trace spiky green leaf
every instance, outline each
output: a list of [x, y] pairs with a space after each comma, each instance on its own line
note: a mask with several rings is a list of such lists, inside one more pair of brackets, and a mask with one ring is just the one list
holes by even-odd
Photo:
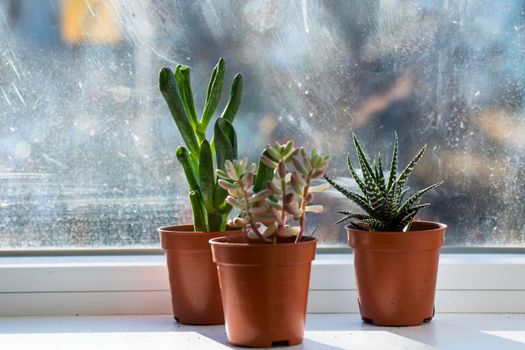
[[394, 133], [394, 143], [391, 162], [390, 167], [388, 182], [386, 188], [387, 193], [392, 187], [396, 179], [397, 175], [397, 169], [398, 147], [398, 140], [397, 133]]
[[371, 218], [364, 218], [366, 219], [362, 219], [361, 221], [369, 226], [375, 231], [384, 231], [387, 229], [387, 225], [382, 221], [377, 219]]
[[345, 188], [341, 186], [335, 182], [330, 178], [328, 176], [324, 176], [327, 182], [328, 182], [338, 191], [344, 195], [351, 200], [366, 212], [372, 216], [374, 216], [375, 212], [371, 206], [366, 198]]
[[357, 174], [352, 164], [350, 153], [348, 153], [347, 156], [347, 163], [348, 169], [358, 186], [363, 194], [366, 195], [366, 187]]
[[382, 203], [383, 199], [383, 195], [376, 182], [377, 180], [374, 175], [374, 171], [371, 167], [361, 146], [356, 136], [353, 134], [353, 141], [358, 154], [358, 157], [365, 182], [366, 188], [365, 186], [366, 191], [365, 195], [367, 196], [371, 206], [374, 210], [378, 210]]
[[426, 148], [426, 144], [416, 155], [409, 163], [402, 172], [396, 181], [398, 184], [398, 188], [402, 188], [405, 184], [408, 177], [414, 168], [417, 163], [424, 153]]
[[413, 204], [419, 201], [424, 194], [429, 191], [437, 187], [443, 183], [441, 182], [434, 184], [423, 189], [417, 192], [410, 197], [397, 209], [396, 216], [401, 217], [403, 217], [407, 215], [411, 209]]

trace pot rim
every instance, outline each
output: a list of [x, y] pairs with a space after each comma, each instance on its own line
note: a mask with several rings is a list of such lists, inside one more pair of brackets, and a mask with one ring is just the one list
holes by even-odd
[[287, 243], [258, 243], [236, 242], [228, 242], [229, 238], [227, 237], [219, 237], [213, 238], [209, 240], [209, 244], [218, 246], [227, 247], [238, 249], [249, 247], [271, 247], [269, 248], [261, 248], [264, 249], [269, 249], [272, 247], [282, 247], [303, 245], [307, 244], [311, 244], [318, 241], [318, 238], [309, 236], [303, 237], [303, 240], [297, 243], [293, 242]]
[[390, 235], [388, 236], [397, 235], [404, 235], [408, 233], [426, 234], [430, 233], [434, 233], [443, 229], [447, 229], [448, 225], [438, 222], [422, 220], [414, 220], [413, 223], [418, 223], [429, 224], [434, 226], [434, 228], [409, 231], [404, 232], [402, 231], [373, 231], [361, 230], [353, 228], [350, 224], [345, 226], [346, 230], [353, 233], [359, 233], [377, 235]]
[[168, 225], [157, 228], [157, 232], [167, 234], [173, 233], [174, 234], [191, 236], [192, 235], [199, 235], [212, 234], [223, 233], [227, 232], [240, 231], [241, 230], [229, 227], [224, 231], [208, 231], [210, 232], [202, 231], [193, 231], [193, 224], [174, 224], [172, 225]]

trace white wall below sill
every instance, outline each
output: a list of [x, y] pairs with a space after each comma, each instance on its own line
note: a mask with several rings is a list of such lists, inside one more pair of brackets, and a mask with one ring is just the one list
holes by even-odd
[[[164, 256], [76, 256], [72, 257], [0, 257], [0, 316], [49, 315], [110, 315], [171, 314], [169, 286]], [[441, 313], [525, 313], [525, 255], [500, 254], [441, 254], [436, 299], [436, 312]], [[318, 254], [312, 268], [308, 308], [309, 313], [358, 313], [352, 255]]]
[[[0, 317], [0, 343], [2, 349], [74, 350], [124, 350], [163, 349], [220, 350], [236, 348], [228, 344], [224, 326], [186, 326], [175, 323], [171, 316], [163, 315], [154, 316], [118, 316]], [[367, 350], [387, 349], [392, 350], [417, 350], [421, 349], [462, 350], [472, 349], [481, 350], [525, 350], [525, 315], [463, 314], [440, 314], [430, 323], [415, 327], [403, 327], [399, 328], [379, 327], [363, 324], [357, 314], [308, 314], [306, 322], [305, 337], [303, 343], [286, 349], [291, 350], [334, 350], [338, 349]]]

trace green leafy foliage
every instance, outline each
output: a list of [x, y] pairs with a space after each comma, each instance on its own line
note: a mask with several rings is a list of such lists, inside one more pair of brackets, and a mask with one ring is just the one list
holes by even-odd
[[237, 139], [233, 123], [241, 102], [243, 82], [242, 75], [237, 74], [233, 81], [228, 102], [221, 115], [215, 122], [213, 139], [210, 143], [206, 138], [206, 132], [209, 124], [220, 102], [225, 74], [225, 62], [221, 57], [211, 74], [202, 116], [199, 121], [197, 114], [190, 81], [190, 67], [178, 65], [174, 72], [169, 68], [162, 68], [159, 75], [159, 87], [184, 142], [185, 146], [180, 146], [176, 152], [177, 159], [183, 167], [190, 191], [190, 202], [192, 207], [194, 226], [195, 231], [224, 231], [231, 207], [226, 201], [227, 192], [217, 185], [214, 168], [224, 169], [224, 163], [237, 158]]
[[355, 193], [345, 188], [325, 175], [325, 179], [336, 189], [360, 207], [365, 213], [356, 213], [348, 211], [338, 211], [345, 216], [336, 223], [350, 221], [351, 225], [357, 228], [367, 227], [375, 231], [399, 232], [408, 230], [414, 218], [419, 210], [430, 205], [430, 203], [418, 204], [424, 194], [440, 185], [442, 182], [434, 184], [416, 192], [409, 197], [405, 199], [408, 190], [405, 186], [409, 176], [417, 163], [424, 153], [426, 146], [421, 149], [398, 176], [397, 171], [398, 149], [398, 140], [397, 135], [394, 136], [392, 156], [387, 179], [384, 175], [382, 159], [380, 154], [370, 163], [357, 137], [353, 134], [353, 140], [362, 174], [362, 178], [359, 177], [353, 166], [350, 155], [348, 155], [348, 170], [356, 182], [362, 194]]
[[[295, 242], [301, 241], [305, 226], [306, 212], [312, 212], [317, 213], [323, 210], [323, 206], [311, 204], [314, 200], [314, 193], [321, 192], [330, 186], [326, 183], [314, 185], [314, 182], [322, 178], [328, 166], [330, 157], [319, 155], [315, 149], [308, 153], [304, 148], [295, 148], [293, 142], [289, 141], [285, 144], [276, 143], [272, 146], [268, 145], [261, 156], [258, 168], [255, 163], [248, 165], [247, 160], [225, 161], [225, 169], [216, 171], [219, 178], [218, 185], [228, 192], [226, 202], [240, 211], [239, 216], [230, 221], [230, 225], [242, 228], [249, 239], [256, 239], [266, 242], [277, 242], [278, 238], [295, 237]], [[295, 220], [297, 225], [289, 225], [288, 220]]]

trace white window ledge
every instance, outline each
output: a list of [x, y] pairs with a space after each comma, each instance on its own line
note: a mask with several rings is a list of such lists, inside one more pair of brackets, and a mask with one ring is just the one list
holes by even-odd
[[[169, 287], [164, 256], [129, 256], [0, 257], [0, 316], [49, 315], [82, 315], [171, 314]], [[513, 254], [441, 254], [436, 300], [436, 312], [441, 313], [525, 313], [525, 255]], [[312, 268], [308, 313], [358, 313], [352, 255], [332, 254], [318, 254]]]
[[[172, 317], [165, 315], [150, 316], [15, 317], [0, 317], [0, 343], [3, 349], [14, 349], [65, 350], [76, 349], [122, 350], [164, 349], [218, 350], [234, 348], [228, 344], [224, 326], [185, 326], [175, 323]], [[386, 349], [393, 350], [402, 349], [406, 350], [425, 349], [463, 350], [467, 349], [486, 350], [523, 350], [525, 346], [525, 315], [463, 314], [440, 314], [431, 322], [422, 326], [398, 328], [379, 327], [363, 324], [357, 314], [309, 314], [307, 317], [304, 343], [287, 349], [292, 350], [334, 350], [339, 349], [366, 350]]]

